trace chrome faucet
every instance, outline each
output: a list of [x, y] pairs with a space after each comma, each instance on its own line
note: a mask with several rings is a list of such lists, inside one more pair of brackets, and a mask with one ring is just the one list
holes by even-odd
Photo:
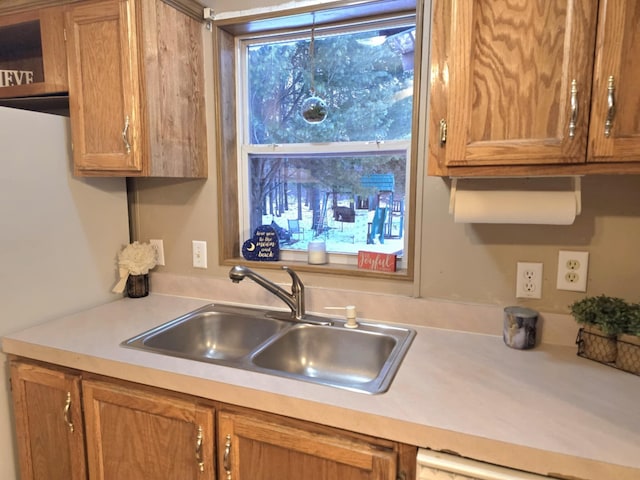
[[304, 285], [296, 273], [290, 268], [282, 265], [282, 269], [286, 271], [292, 278], [291, 294], [276, 284], [245, 266], [233, 266], [229, 273], [229, 277], [234, 283], [238, 283], [245, 278], [249, 278], [279, 298], [287, 304], [291, 310], [292, 317], [298, 320], [304, 320], [305, 314], [305, 302]]

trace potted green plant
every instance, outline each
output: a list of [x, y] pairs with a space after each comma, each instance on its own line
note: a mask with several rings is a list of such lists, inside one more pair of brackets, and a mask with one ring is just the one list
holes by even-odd
[[602, 295], [586, 297], [573, 303], [570, 307], [575, 321], [583, 326], [580, 335], [579, 353], [588, 358], [605, 363], [615, 362], [617, 355], [617, 344], [616, 339], [617, 335], [624, 332], [628, 322], [629, 314], [629, 304], [620, 298]]
[[631, 304], [628, 309], [628, 318], [624, 329], [617, 337], [617, 349], [616, 366], [621, 369], [635, 374], [640, 375], [640, 304]]

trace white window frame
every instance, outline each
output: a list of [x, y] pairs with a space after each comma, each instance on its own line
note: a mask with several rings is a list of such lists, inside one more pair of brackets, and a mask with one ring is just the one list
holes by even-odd
[[[249, 210], [250, 203], [249, 180], [249, 155], [267, 155], [276, 153], [280, 155], [313, 154], [345, 154], [343, 155], [374, 153], [403, 153], [406, 159], [406, 180], [405, 191], [409, 195], [411, 180], [411, 139], [405, 140], [349, 142], [307, 143], [277, 144], [247, 144], [243, 141], [249, 137], [248, 104], [247, 60], [246, 55], [248, 44], [269, 43], [275, 39], [292, 40], [310, 37], [310, 30], [306, 28], [299, 31], [275, 34], [245, 35], [236, 37], [235, 42], [237, 64], [236, 77], [236, 85], [239, 86], [237, 99], [238, 111], [243, 113], [236, 117], [236, 131], [240, 133], [237, 137], [238, 201], [240, 233], [240, 246], [254, 234], [250, 231]], [[315, 31], [338, 33], [342, 31], [354, 31], [354, 24], [359, 29], [365, 30], [377, 27], [396, 25], [408, 16], [404, 15], [376, 21], [354, 22], [348, 25], [323, 27]], [[328, 263], [336, 265], [357, 265], [357, 254], [328, 253]], [[306, 261], [307, 251], [280, 250], [280, 259], [286, 261]], [[407, 269], [408, 255], [404, 254], [398, 260], [398, 268]], [[408, 251], [408, 237], [406, 228], [403, 237], [403, 253]], [[408, 201], [405, 207], [405, 218], [412, 219]], [[414, 97], [414, 103], [418, 100]]]

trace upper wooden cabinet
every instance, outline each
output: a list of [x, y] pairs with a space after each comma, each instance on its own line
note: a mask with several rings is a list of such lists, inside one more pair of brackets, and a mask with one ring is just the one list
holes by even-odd
[[108, 0], [76, 4], [68, 7], [65, 22], [69, 76], [69, 99], [75, 174], [83, 176], [140, 176], [206, 178], [207, 174], [206, 132], [204, 98], [202, 23], [159, 0]]
[[87, 480], [84, 441], [84, 430], [81, 404], [80, 383], [80, 376], [60, 370], [54, 370], [26, 363], [11, 361], [10, 369], [21, 476], [21, 480]]
[[627, 0], [623, 1], [601, 0], [600, 5], [593, 84], [591, 120], [589, 134], [588, 162], [640, 162], [640, 63], [637, 59], [637, 53], [640, 49], [640, 1]]
[[64, 40], [64, 12], [62, 7], [52, 7], [17, 13], [0, 15], [0, 98], [21, 97], [65, 92], [68, 90], [66, 57]]
[[[428, 173], [432, 175], [544, 175], [631, 171], [640, 171], [640, 163], [626, 165], [621, 162], [640, 162], [640, 88], [635, 80], [640, 67], [632, 61], [632, 52], [639, 46], [640, 2], [557, 0], [543, 2], [491, 0], [434, 0], [430, 78], [429, 160]], [[608, 79], [611, 75], [615, 77], [617, 110], [609, 138], [604, 136], [604, 123], [607, 116]]]

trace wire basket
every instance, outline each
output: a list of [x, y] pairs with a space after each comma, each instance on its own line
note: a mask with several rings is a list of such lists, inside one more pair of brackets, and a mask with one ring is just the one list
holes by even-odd
[[[624, 338], [609, 337], [585, 330], [584, 328], [580, 328], [576, 341], [578, 348], [577, 355], [624, 371], [640, 376], [640, 344], [633, 343], [636, 341], [625, 341]], [[629, 336], [630, 339], [639, 338]]]

